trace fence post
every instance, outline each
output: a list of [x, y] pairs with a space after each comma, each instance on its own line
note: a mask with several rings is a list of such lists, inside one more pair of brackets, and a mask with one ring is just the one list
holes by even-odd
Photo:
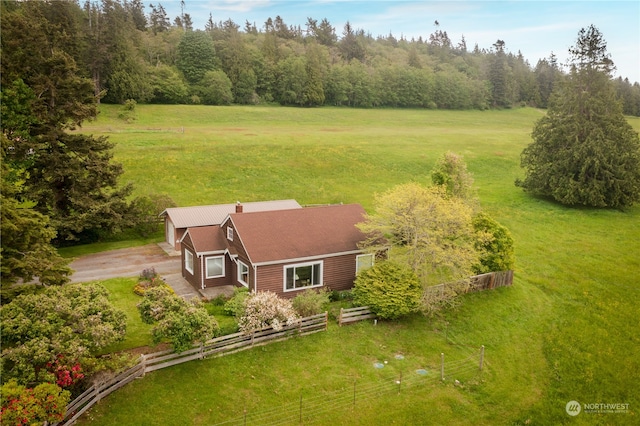
[[444, 380], [444, 353], [441, 353], [441, 380], [445, 381]]
[[325, 311], [325, 320], [324, 318], [325, 324], [325, 331], [329, 330], [328, 329], [328, 311]]
[[141, 358], [142, 370], [142, 376], [140, 377], [145, 377], [146, 369], [146, 356], [145, 354], [141, 354]]
[[484, 349], [485, 349], [484, 345], [482, 345], [480, 351], [479, 369], [481, 371], [482, 371], [484, 356]]
[[339, 320], [339, 324], [340, 326], [342, 325], [343, 309], [342, 307], [340, 310]]
[[299, 421], [301, 425], [302, 423], [302, 392], [300, 395], [300, 416]]

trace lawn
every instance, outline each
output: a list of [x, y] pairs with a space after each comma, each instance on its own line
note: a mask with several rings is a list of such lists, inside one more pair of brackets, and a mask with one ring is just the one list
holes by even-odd
[[[83, 424], [215, 424], [231, 419], [250, 420], [261, 413], [274, 421], [284, 412], [291, 416], [283, 424], [308, 423], [321, 424], [634, 424], [640, 414], [640, 340], [637, 316], [640, 293], [636, 278], [640, 270], [640, 206], [624, 211], [569, 208], [522, 193], [512, 182], [521, 175], [519, 155], [530, 139], [531, 127], [544, 112], [533, 109], [490, 111], [363, 110], [334, 108], [308, 109], [264, 107], [137, 106], [137, 120], [130, 125], [117, 120], [119, 106], [102, 106], [100, 119], [85, 126], [83, 132], [109, 136], [116, 144], [115, 158], [124, 164], [124, 181], [133, 181], [138, 194], [153, 192], [169, 194], [180, 206], [293, 198], [304, 204], [358, 202], [372, 212], [375, 193], [408, 181], [430, 183], [429, 172], [439, 155], [450, 150], [463, 155], [474, 178], [483, 209], [509, 228], [515, 239], [517, 260], [514, 286], [465, 296], [461, 308], [431, 320], [416, 315], [398, 322], [366, 323], [345, 327], [331, 326], [327, 332], [262, 347], [226, 357], [188, 363], [149, 374], [103, 400], [89, 415]], [[571, 400], [587, 403], [629, 403], [628, 414], [582, 413], [574, 418], [567, 415], [564, 405]], [[453, 376], [441, 384], [439, 378], [440, 353], [444, 353]], [[480, 376], [473, 368], [480, 345], [486, 347], [485, 368]], [[400, 391], [392, 387], [401, 374], [407, 386]], [[373, 362], [389, 360], [384, 369], [374, 369]], [[422, 379], [414, 376], [418, 367], [429, 371]], [[357, 398], [355, 409], [350, 402], [355, 386]], [[640, 130], [640, 118], [629, 121]], [[402, 363], [393, 357], [402, 352]]]

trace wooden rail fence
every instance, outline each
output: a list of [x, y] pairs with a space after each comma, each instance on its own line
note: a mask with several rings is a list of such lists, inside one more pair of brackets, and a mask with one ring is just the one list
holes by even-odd
[[[468, 287], [465, 292], [484, 291], [482, 290], [492, 289], [500, 287], [513, 285], [513, 270], [508, 271], [492, 272], [469, 277], [470, 282]], [[427, 287], [426, 291], [433, 293], [439, 293], [442, 297], [447, 292], [455, 288], [458, 283], [444, 283], [428, 287]]]
[[491, 272], [471, 277], [471, 287], [470, 291], [478, 291], [506, 286], [511, 286], [513, 282], [514, 271], [512, 270], [507, 271]]
[[368, 319], [373, 319], [377, 318], [377, 315], [371, 311], [369, 307], [365, 306], [366, 307], [346, 308], [348, 309], [342, 308], [340, 310], [340, 314], [338, 320], [340, 326], [351, 323]]
[[283, 326], [279, 331], [269, 327], [247, 334], [241, 332], [218, 337], [205, 342], [181, 353], [176, 353], [172, 350], [168, 350], [142, 355], [136, 365], [112, 378], [102, 383], [93, 385], [67, 405], [65, 418], [58, 425], [71, 425], [92, 406], [111, 393], [119, 389], [136, 378], [143, 377], [146, 373], [190, 361], [213, 356], [223, 356], [254, 347], [288, 339], [295, 336], [302, 336], [326, 330], [328, 325], [328, 312], [303, 318], [294, 324]]

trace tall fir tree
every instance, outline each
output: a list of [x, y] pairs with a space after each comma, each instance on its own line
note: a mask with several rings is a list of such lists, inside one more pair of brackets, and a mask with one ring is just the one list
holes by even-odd
[[517, 185], [532, 193], [550, 197], [563, 204], [602, 207], [625, 208], [640, 200], [640, 138], [622, 114], [622, 105], [616, 94], [614, 86], [609, 77], [614, 65], [606, 49], [606, 42], [598, 29], [592, 26], [580, 31], [576, 45], [569, 50], [571, 55], [570, 76], [554, 90], [547, 114], [535, 124], [532, 135], [534, 141], [522, 153], [522, 165], [525, 169], [525, 179], [516, 181]]
[[66, 21], [71, 14], [52, 14], [52, 10], [58, 7], [58, 2], [23, 2], [9, 8], [2, 4], [1, 22], [3, 31], [1, 57], [1, 87], [3, 99], [10, 99], [12, 93], [17, 93], [22, 101], [3, 103], [2, 114], [3, 132], [8, 141], [3, 146], [10, 169], [23, 173], [25, 190], [20, 193], [20, 201], [31, 202], [35, 211], [50, 217], [51, 223], [57, 230], [57, 242], [76, 239], [101, 232], [118, 230], [128, 219], [126, 198], [132, 190], [128, 187], [118, 189], [117, 180], [122, 172], [121, 166], [112, 163], [111, 144], [102, 138], [68, 133], [84, 121], [95, 117], [98, 111], [92, 79], [84, 77], [75, 60], [65, 49], [66, 45], [56, 41], [68, 36], [64, 31], [75, 26], [58, 26], [58, 19]]

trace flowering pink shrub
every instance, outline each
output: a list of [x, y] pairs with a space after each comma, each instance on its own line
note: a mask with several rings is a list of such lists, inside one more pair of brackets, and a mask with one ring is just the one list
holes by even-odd
[[247, 333], [267, 327], [272, 327], [276, 330], [281, 330], [284, 325], [289, 325], [298, 321], [299, 317], [296, 313], [290, 300], [279, 298], [274, 292], [260, 292], [249, 295], [245, 300], [245, 306], [244, 313], [240, 318], [238, 322], [240, 331]]

